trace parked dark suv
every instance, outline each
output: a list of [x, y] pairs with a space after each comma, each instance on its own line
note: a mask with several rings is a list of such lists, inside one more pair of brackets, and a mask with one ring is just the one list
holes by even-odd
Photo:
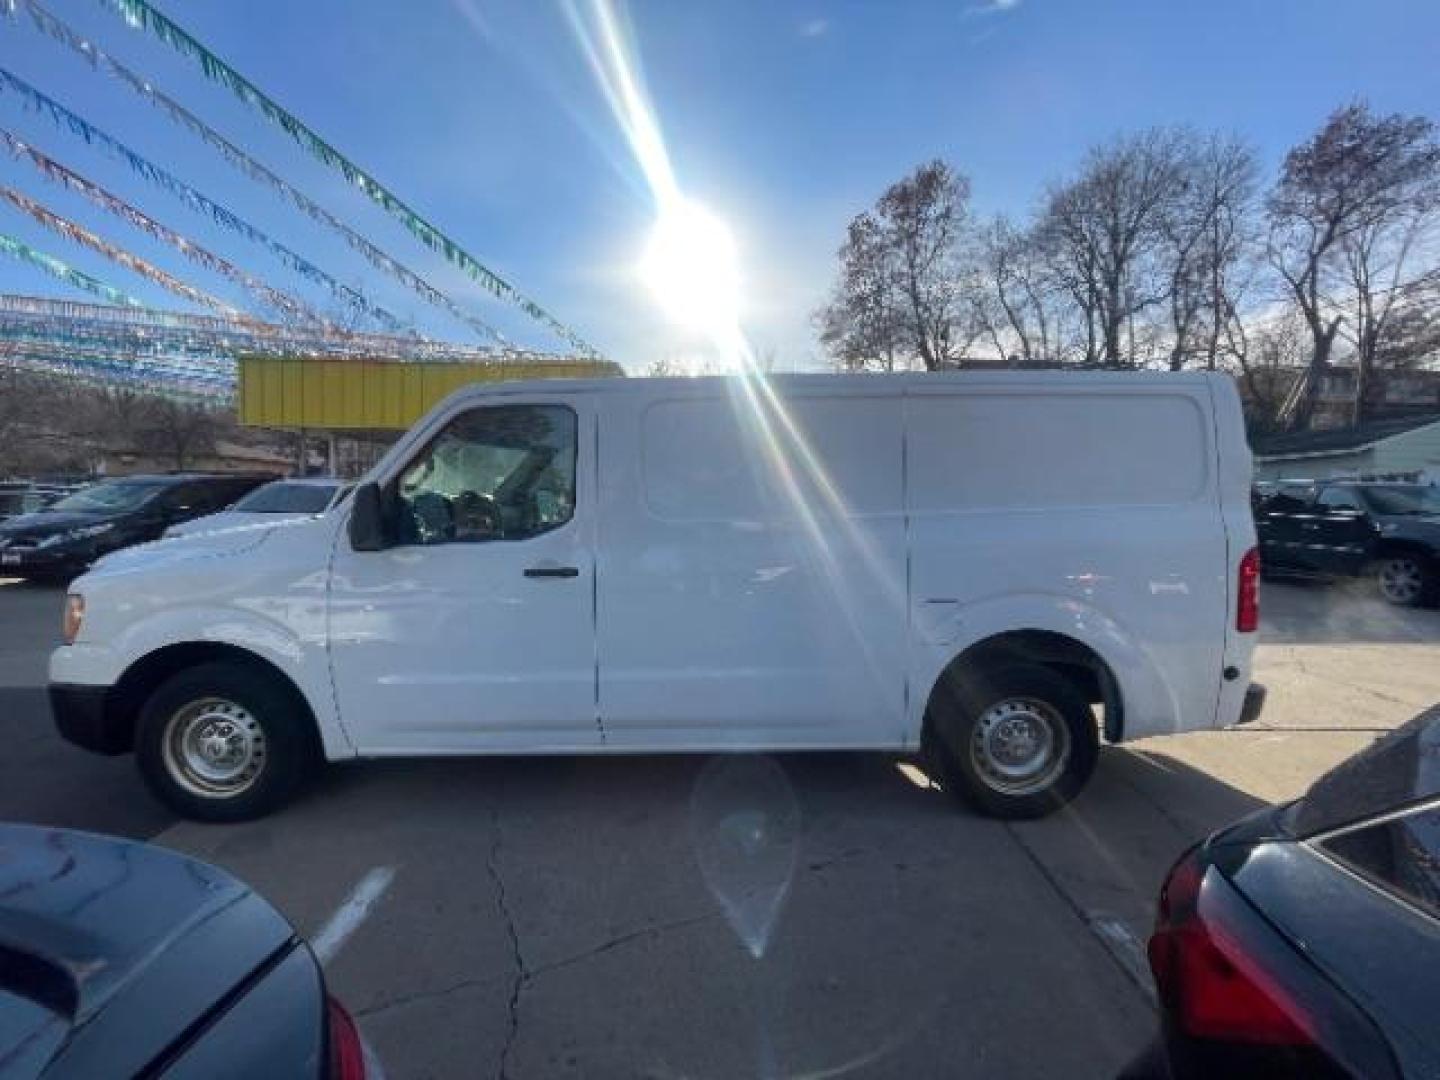
[[103, 554], [138, 543], [158, 539], [169, 526], [221, 510], [272, 476], [257, 474], [218, 475], [186, 473], [130, 476], [103, 481], [84, 488], [36, 512], [17, 516], [0, 524], [0, 575], [52, 579], [66, 578], [84, 571]]
[[1382, 598], [1397, 605], [1413, 606], [1440, 600], [1440, 488], [1410, 483], [1341, 481], [1284, 481], [1256, 485], [1255, 516], [1263, 565], [1270, 570], [1342, 576], [1373, 574]]

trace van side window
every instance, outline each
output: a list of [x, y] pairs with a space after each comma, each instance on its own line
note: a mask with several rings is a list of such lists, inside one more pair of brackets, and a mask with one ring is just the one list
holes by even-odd
[[526, 539], [570, 521], [574, 511], [577, 426], [575, 412], [559, 405], [505, 405], [473, 409], [455, 418], [401, 474], [396, 489], [399, 540], [403, 545]]

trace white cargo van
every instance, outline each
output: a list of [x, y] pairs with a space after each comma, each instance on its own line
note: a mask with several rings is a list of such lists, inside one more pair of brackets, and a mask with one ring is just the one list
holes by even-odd
[[403, 437], [346, 500], [320, 517], [167, 541], [109, 556], [71, 587], [64, 644], [50, 660], [51, 695], [58, 728], [75, 743], [106, 754], [135, 750], [143, 775], [159, 797], [189, 817], [229, 821], [261, 814], [287, 799], [318, 760], [407, 755], [840, 750], [925, 751], [948, 784], [994, 815], [1040, 815], [1074, 795], [1092, 772], [1099, 742], [1231, 725], [1260, 707], [1250, 683], [1258, 571], [1249, 499], [1251, 464], [1233, 381], [1210, 374], [992, 373], [615, 380], [474, 386], [450, 396]]

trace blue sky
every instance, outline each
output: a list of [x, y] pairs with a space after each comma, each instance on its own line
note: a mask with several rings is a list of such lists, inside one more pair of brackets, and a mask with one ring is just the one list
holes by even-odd
[[[1430, 0], [1181, 0], [763, 1], [635, 0], [627, 7], [632, 39], [681, 187], [731, 224], [741, 253], [747, 333], [785, 369], [819, 365], [808, 317], [827, 291], [845, 222], [918, 162], [939, 155], [972, 177], [977, 211], [1023, 213], [1092, 143], [1124, 130], [1173, 122], [1237, 132], [1252, 140], [1270, 169], [1338, 104], [1362, 96], [1379, 110], [1440, 114], [1440, 4]], [[158, 0], [156, 4], [486, 262], [606, 352], [636, 370], [686, 347], [638, 282], [634, 268], [654, 215], [653, 201], [557, 2], [550, 0], [305, 0]], [[38, 33], [23, 14], [0, 22], [0, 64], [424, 330], [454, 340], [475, 340], [462, 325], [420, 300], [134, 95]], [[499, 304], [177, 55], [88, 0], [44, 0], [50, 9], [415, 270], [520, 340], [545, 348], [556, 343]], [[0, 126], [272, 283], [332, 308], [327, 296], [255, 248], [0, 92]], [[246, 295], [1, 155], [0, 179], [200, 287], [243, 305]], [[37, 226], [8, 206], [0, 206], [0, 228], [157, 306], [199, 310]], [[9, 259], [0, 262], [0, 290], [83, 299], [83, 294]]]

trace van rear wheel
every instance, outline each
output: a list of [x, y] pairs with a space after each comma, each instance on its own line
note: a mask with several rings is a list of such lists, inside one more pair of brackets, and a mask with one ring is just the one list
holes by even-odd
[[1011, 819], [1035, 818], [1052, 812], [1078, 794], [1093, 772], [1098, 756], [1098, 729], [1087, 702], [1068, 679], [1041, 665], [1019, 664], [992, 670], [965, 668], [945, 673], [936, 691], [927, 725], [927, 749], [940, 768], [947, 786], [989, 816]]
[[137, 762], [143, 779], [156, 797], [184, 817], [211, 822], [236, 822], [263, 816], [289, 800], [312, 770], [316, 759], [308, 718], [292, 698], [265, 673], [245, 664], [221, 661], [196, 665], [171, 676], [154, 691], [142, 708], [136, 731]]

